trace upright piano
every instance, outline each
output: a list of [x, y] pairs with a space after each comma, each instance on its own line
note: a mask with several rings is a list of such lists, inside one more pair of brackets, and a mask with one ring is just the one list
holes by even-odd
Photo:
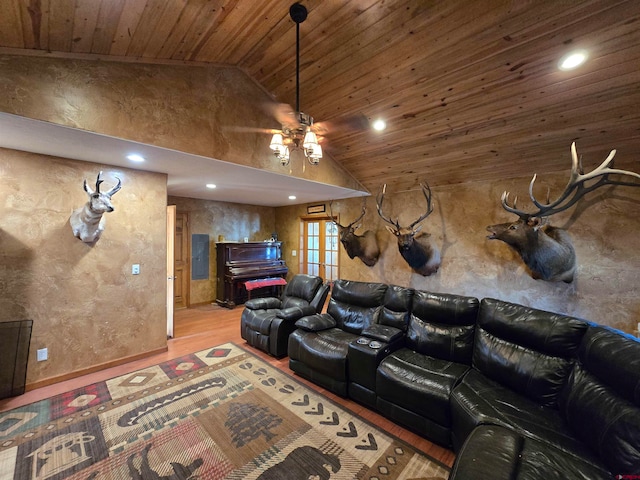
[[[217, 268], [217, 294], [216, 303], [224, 307], [232, 308], [247, 301], [248, 293], [244, 285], [246, 281], [275, 277], [285, 278], [289, 271], [282, 257], [282, 242], [250, 242], [246, 243], [234, 242], [216, 242]], [[259, 296], [253, 293], [253, 297]]]

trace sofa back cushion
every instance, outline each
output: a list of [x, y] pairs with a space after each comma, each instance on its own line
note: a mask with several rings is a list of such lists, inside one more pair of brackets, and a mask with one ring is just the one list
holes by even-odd
[[578, 350], [578, 360], [559, 398], [560, 412], [577, 436], [592, 448], [601, 458], [613, 473], [640, 473], [640, 341], [602, 326], [590, 326]]
[[474, 367], [486, 376], [544, 406], [557, 407], [557, 398], [572, 368], [578, 347], [588, 327], [588, 322], [572, 317], [527, 307], [494, 299], [485, 298], [481, 302], [476, 329], [472, 361]]
[[379, 307], [378, 316], [376, 322], [381, 325], [397, 328], [403, 332], [407, 331], [412, 304], [414, 289], [392, 285], [388, 285], [383, 301], [383, 305]]
[[388, 286], [386, 284], [361, 282], [339, 279], [334, 282], [327, 312], [335, 319], [337, 328], [359, 335], [363, 329], [376, 322], [379, 310], [383, 303]]
[[477, 298], [448, 294], [433, 293], [424, 291], [414, 291], [413, 306], [407, 334], [407, 347], [417, 352], [441, 359], [471, 365], [475, 325], [479, 307], [479, 302]]
[[282, 297], [282, 303], [281, 308], [287, 308], [296, 306], [299, 307], [307, 305], [313, 300], [316, 293], [321, 286], [323, 282], [321, 277], [304, 274], [296, 274], [285, 287]]

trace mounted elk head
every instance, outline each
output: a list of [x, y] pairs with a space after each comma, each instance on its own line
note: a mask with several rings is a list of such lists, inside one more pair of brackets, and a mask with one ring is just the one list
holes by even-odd
[[[529, 187], [529, 196], [537, 211], [529, 213], [517, 209], [517, 196], [509, 206], [509, 193], [505, 191], [501, 196], [502, 207], [507, 211], [515, 214], [520, 218], [512, 223], [506, 223], [488, 226], [487, 229], [490, 233], [487, 238], [500, 240], [511, 246], [521, 257], [530, 270], [533, 278], [542, 280], [572, 282], [574, 278], [576, 267], [575, 251], [570, 237], [565, 230], [548, 225], [548, 217], [568, 209], [581, 199], [584, 195], [604, 185], [640, 186], [639, 182], [627, 182], [609, 179], [609, 175], [621, 175], [630, 176], [640, 179], [640, 174], [611, 168], [616, 150], [612, 150], [602, 164], [589, 173], [584, 174], [581, 161], [578, 157], [574, 141], [571, 147], [572, 164], [569, 182], [560, 196], [552, 203], [547, 192], [546, 204], [539, 202], [534, 196], [533, 191], [536, 175], [532, 178]], [[596, 180], [588, 186], [584, 185], [592, 180]]]
[[420, 184], [427, 202], [427, 209], [425, 213], [407, 227], [400, 227], [398, 217], [395, 222], [382, 213], [382, 205], [386, 189], [386, 183], [377, 198], [377, 211], [381, 218], [391, 225], [386, 226], [387, 230], [396, 236], [399, 250], [401, 255], [412, 269], [417, 273], [424, 276], [429, 276], [436, 272], [440, 266], [440, 253], [436, 246], [426, 239], [431, 235], [425, 232], [421, 236], [417, 236], [423, 225], [417, 225], [429, 216], [433, 210], [431, 190], [428, 184]]
[[367, 229], [361, 237], [354, 232], [362, 225], [358, 222], [363, 218], [366, 212], [366, 199], [363, 199], [362, 211], [359, 217], [346, 226], [341, 225], [334, 216], [332, 210], [332, 202], [329, 203], [330, 215], [332, 222], [338, 226], [340, 240], [350, 259], [357, 257], [367, 266], [374, 266], [379, 258], [380, 251], [375, 232]]
[[94, 243], [99, 239], [104, 229], [105, 221], [102, 214], [114, 211], [114, 208], [111, 202], [111, 198], [121, 187], [121, 181], [118, 177], [114, 177], [118, 180], [118, 184], [107, 192], [100, 192], [100, 186], [103, 182], [101, 170], [98, 175], [95, 186], [96, 190], [94, 192], [87, 184], [86, 178], [84, 181], [84, 189], [87, 193], [89, 197], [88, 202], [82, 207], [75, 210], [71, 215], [70, 222], [74, 235], [85, 243]]

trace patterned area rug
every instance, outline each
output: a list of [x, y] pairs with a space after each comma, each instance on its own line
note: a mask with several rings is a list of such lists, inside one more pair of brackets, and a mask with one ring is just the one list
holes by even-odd
[[235, 344], [225, 344], [129, 374], [82, 388], [0, 414], [0, 479], [90, 479], [174, 480], [185, 479], [259, 479], [263, 480], [310, 479], [447, 479], [449, 471], [447, 467], [310, 389]]

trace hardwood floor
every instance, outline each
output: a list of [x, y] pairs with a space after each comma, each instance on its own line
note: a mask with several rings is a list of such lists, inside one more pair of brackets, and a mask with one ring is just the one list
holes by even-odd
[[247, 345], [240, 335], [240, 318], [242, 306], [231, 310], [214, 305], [206, 305], [176, 311], [174, 319], [174, 332], [175, 338], [168, 341], [168, 351], [163, 353], [80, 377], [30, 391], [18, 397], [0, 400], [0, 412], [21, 406], [96, 382], [105, 380], [206, 348], [228, 342], [232, 342], [249, 350], [273, 366], [293, 376], [298, 380], [383, 429], [398, 437], [451, 467], [455, 456], [452, 451], [441, 447], [397, 425], [367, 408], [347, 399], [342, 398], [296, 375], [288, 368], [288, 357], [277, 359]]

